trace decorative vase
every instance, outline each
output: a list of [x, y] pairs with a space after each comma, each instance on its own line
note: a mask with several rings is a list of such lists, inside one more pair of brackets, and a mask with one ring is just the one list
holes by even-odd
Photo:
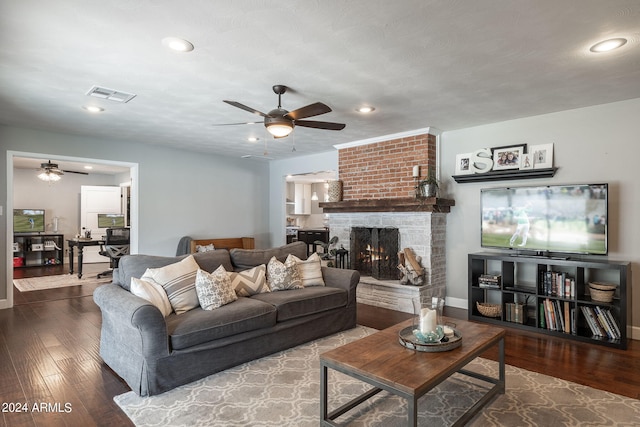
[[421, 195], [424, 197], [436, 197], [437, 191], [438, 188], [436, 184], [430, 183], [426, 183], [428, 184], [423, 184], [421, 187]]
[[338, 180], [329, 181], [328, 192], [328, 196], [329, 202], [337, 202], [342, 201], [343, 195], [343, 185], [342, 181]]

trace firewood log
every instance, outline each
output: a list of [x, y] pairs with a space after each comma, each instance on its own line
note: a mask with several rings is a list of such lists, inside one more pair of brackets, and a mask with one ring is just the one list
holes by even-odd
[[405, 248], [404, 250], [404, 254], [406, 259], [414, 270], [415, 271], [420, 275], [422, 274], [424, 270], [423, 268], [416, 259], [414, 254], [412, 250], [409, 248]]

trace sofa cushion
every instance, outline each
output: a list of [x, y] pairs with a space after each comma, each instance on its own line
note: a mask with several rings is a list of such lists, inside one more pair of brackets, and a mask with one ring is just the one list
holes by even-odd
[[237, 296], [226, 271], [222, 265], [212, 273], [209, 273], [200, 269], [197, 270], [195, 285], [199, 305], [205, 310], [212, 310], [237, 300]]
[[272, 292], [277, 291], [303, 288], [302, 283], [296, 263], [293, 258], [289, 256], [283, 264], [273, 256], [267, 265], [267, 277], [268, 285]]
[[148, 268], [143, 275], [141, 279], [158, 284], [164, 288], [173, 309], [177, 314], [181, 314], [194, 308], [199, 306], [198, 298], [195, 287], [196, 274], [199, 268], [193, 256], [188, 256], [180, 261], [160, 268]]
[[172, 313], [173, 309], [169, 301], [165, 290], [159, 285], [155, 283], [136, 278], [131, 278], [131, 293], [150, 302], [160, 310], [164, 317], [166, 317]]
[[[141, 278], [148, 268], [160, 268], [177, 262], [187, 257], [188, 255], [173, 257], [134, 254], [122, 257], [119, 262], [118, 268], [114, 270], [113, 283], [118, 285], [129, 291], [132, 277]], [[208, 272], [213, 272], [222, 264], [227, 271], [233, 270], [228, 250], [223, 249], [216, 250], [192, 255], [200, 268]]]
[[295, 261], [303, 287], [320, 286], [325, 286], [322, 274], [321, 259], [317, 253], [313, 253], [307, 260], [302, 260], [294, 255], [289, 255], [289, 257]]
[[307, 245], [303, 242], [294, 242], [289, 244], [275, 248], [267, 249], [241, 249], [235, 248], [230, 251], [231, 262], [237, 271], [246, 270], [262, 264], [267, 264], [272, 257], [276, 257], [279, 261], [284, 262], [290, 253], [301, 259], [307, 259]]
[[259, 293], [270, 292], [270, 289], [267, 284], [266, 277], [266, 266], [263, 264], [250, 269], [239, 272], [228, 272], [233, 287], [238, 296], [251, 296]]
[[271, 304], [249, 298], [240, 297], [236, 301], [211, 311], [202, 310], [200, 307], [178, 316], [174, 314], [166, 318], [167, 326], [172, 349], [177, 350], [183, 349], [229, 336], [235, 335], [249, 331], [273, 326], [276, 322], [276, 308]]
[[348, 295], [345, 290], [331, 287], [322, 287], [321, 286], [306, 288], [259, 294], [250, 298], [253, 300], [259, 300], [273, 305], [277, 310], [277, 321], [280, 322], [341, 307], [346, 307], [348, 300]]

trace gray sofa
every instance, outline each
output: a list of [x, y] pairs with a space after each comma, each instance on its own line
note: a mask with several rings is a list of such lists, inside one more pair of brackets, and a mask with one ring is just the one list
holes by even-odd
[[[98, 287], [94, 292], [94, 299], [102, 313], [100, 354], [106, 364], [122, 378], [138, 396], [155, 395], [236, 365], [356, 326], [356, 289], [360, 273], [351, 270], [322, 267], [323, 278], [326, 286], [319, 286], [239, 297], [236, 301], [211, 311], [196, 308], [180, 315], [173, 313], [165, 318], [155, 306], [129, 292], [131, 277], [140, 278], [147, 268], [158, 268], [175, 262], [185, 257], [166, 257], [143, 255], [130, 255], [122, 258], [113, 278], [113, 283]], [[225, 249], [193, 254], [201, 269], [212, 272], [221, 264], [229, 271], [247, 269], [267, 262], [273, 255], [282, 261], [291, 253], [302, 259], [306, 259], [306, 245], [300, 241], [278, 248], [263, 250]]]

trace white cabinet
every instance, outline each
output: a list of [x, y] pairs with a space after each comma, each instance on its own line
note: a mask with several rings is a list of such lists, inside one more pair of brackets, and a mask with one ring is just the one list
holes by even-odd
[[311, 212], [311, 184], [295, 184], [295, 199], [294, 214], [303, 215], [309, 215]]

